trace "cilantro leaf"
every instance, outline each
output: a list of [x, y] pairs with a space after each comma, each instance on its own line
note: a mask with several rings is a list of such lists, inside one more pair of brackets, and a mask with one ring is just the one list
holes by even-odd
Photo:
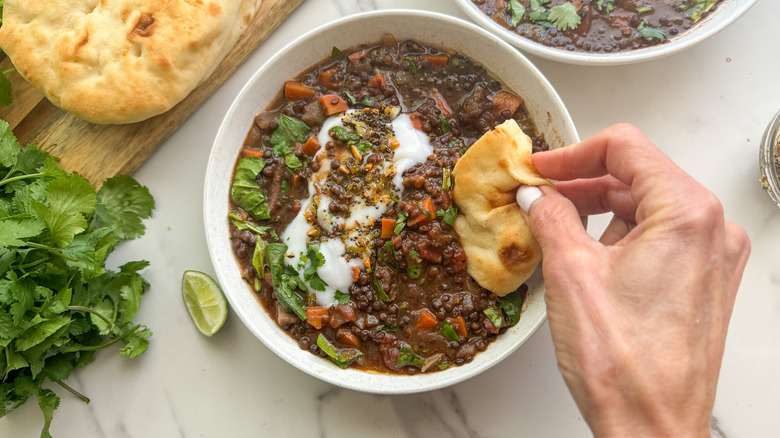
[[10, 129], [8, 123], [0, 119], [0, 165], [11, 168], [10, 167], [15, 163], [16, 157], [21, 150], [21, 147], [17, 140]]
[[648, 39], [657, 39], [661, 41], [665, 41], [667, 37], [665, 32], [661, 30], [649, 26], [646, 20], [642, 19], [640, 23], [637, 27], [637, 30], [642, 37]]
[[116, 226], [115, 234], [121, 239], [134, 239], [144, 234], [145, 230], [142, 220], [150, 217], [155, 206], [154, 200], [148, 189], [129, 176], [125, 175], [107, 179], [97, 193], [98, 205], [96, 209], [96, 216], [103, 226]]
[[39, 235], [43, 230], [45, 225], [42, 221], [32, 218], [26, 218], [24, 219], [4, 219], [0, 220], [0, 246], [6, 246], [15, 247], [24, 246], [25, 242], [19, 239], [25, 239]]
[[581, 19], [574, 4], [570, 3], [563, 3], [550, 8], [547, 18], [550, 21], [560, 30], [574, 29], [580, 25]]
[[47, 184], [45, 191], [46, 203], [34, 201], [32, 206], [38, 217], [45, 222], [53, 242], [56, 246], [63, 247], [70, 243], [77, 234], [86, 230], [87, 224], [86, 215], [90, 215], [94, 212], [97, 202], [95, 190], [87, 180], [76, 174], [56, 178]]
[[525, 14], [525, 8], [522, 3], [518, 0], [510, 0], [507, 6], [508, 9], [511, 13], [510, 25], [513, 27], [517, 27], [522, 20]]
[[348, 303], [351, 297], [351, 295], [347, 293], [341, 293], [343, 292], [337, 290], [335, 293], [334, 297], [339, 304], [344, 304]]
[[453, 226], [456, 219], [458, 215], [458, 207], [452, 204], [445, 210], [437, 210], [437, 217], [442, 217], [442, 221], [448, 225]]
[[41, 434], [41, 438], [51, 438], [49, 430], [53, 417], [54, 410], [56, 410], [60, 402], [60, 398], [52, 391], [48, 389], [41, 389], [37, 396], [39, 405], [44, 415], [44, 425]]

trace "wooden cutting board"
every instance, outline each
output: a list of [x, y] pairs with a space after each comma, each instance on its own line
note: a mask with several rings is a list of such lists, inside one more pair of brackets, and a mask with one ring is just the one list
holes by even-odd
[[[190, 95], [168, 112], [138, 123], [122, 125], [98, 125], [83, 121], [54, 106], [17, 74], [12, 73], [8, 75], [12, 83], [13, 101], [11, 106], [0, 108], [0, 118], [8, 122], [22, 145], [33, 143], [60, 159], [60, 166], [69, 171], [76, 171], [98, 187], [106, 178], [122, 174], [132, 174], [150, 157], [160, 144], [174, 132], [238, 67], [257, 46], [268, 37], [271, 33], [304, 0], [262, 0], [259, 12], [237, 44], [207, 80], [196, 88]], [[0, 67], [5, 71], [13, 66], [4, 55]]]

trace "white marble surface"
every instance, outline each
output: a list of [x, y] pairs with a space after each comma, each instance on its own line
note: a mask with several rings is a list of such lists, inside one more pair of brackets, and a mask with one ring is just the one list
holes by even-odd
[[[142, 258], [152, 261], [144, 276], [152, 283], [137, 320], [153, 328], [150, 351], [133, 361], [122, 358], [114, 351], [100, 353], [95, 363], [73, 374], [68, 383], [91, 398], [89, 406], [55, 387], [63, 399], [51, 429], [55, 437], [253, 437], [262, 436], [379, 437], [585, 437], [590, 435], [557, 370], [547, 325], [509, 358], [480, 376], [448, 389], [411, 396], [377, 396], [338, 389], [294, 369], [270, 352], [232, 315], [216, 337], [207, 340], [193, 328], [180, 297], [180, 278], [186, 268], [213, 272], [205, 242], [201, 212], [203, 176], [210, 147], [221, 118], [240, 87], [262, 63], [294, 37], [326, 21], [367, 9], [397, 7], [430, 9], [466, 18], [451, 1], [308, 0], [260, 47], [234, 76], [134, 175], [151, 190], [158, 203], [145, 238], [122, 245], [110, 261], [115, 265]], [[653, 62], [613, 68], [578, 67], [532, 58], [561, 94], [583, 139], [618, 120], [636, 124], [677, 163], [720, 196], [728, 219], [741, 223], [752, 239], [753, 249], [736, 302], [715, 406], [713, 437], [777, 437], [780, 425], [780, 211], [759, 188], [758, 147], [765, 126], [780, 105], [780, 25], [780, 1], [761, 0], [744, 17], [712, 39], [684, 53]], [[34, 400], [0, 421], [0, 437], [38, 437], [43, 419]], [[591, 220], [595, 234], [604, 220]]]

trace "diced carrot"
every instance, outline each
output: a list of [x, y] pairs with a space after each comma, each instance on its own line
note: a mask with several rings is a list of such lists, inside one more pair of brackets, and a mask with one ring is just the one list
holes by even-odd
[[362, 50], [358, 50], [354, 51], [347, 56], [350, 62], [357, 62], [367, 54], [369, 52], [365, 49], [360, 49]]
[[453, 112], [451, 108], [450, 108], [442, 94], [433, 86], [430, 90], [431, 94], [435, 101], [437, 106], [445, 117], [449, 118], [453, 117]]
[[264, 153], [264, 151], [263, 150], [253, 149], [244, 149], [243, 152], [244, 155], [249, 157], [253, 157], [262, 158]]
[[422, 308], [417, 315], [416, 321], [414, 327], [419, 330], [431, 330], [439, 323], [435, 316], [431, 311], [426, 308]]
[[343, 344], [348, 347], [356, 348], [360, 349], [360, 342], [356, 335], [347, 329], [339, 329], [336, 333], [336, 339]]
[[394, 228], [396, 224], [396, 220], [391, 218], [383, 218], [381, 222], [381, 233], [380, 237], [383, 239], [388, 239], [393, 236], [394, 232]]
[[373, 88], [384, 89], [386, 85], [386, 81], [382, 73], [377, 73], [369, 82], [369, 86]]
[[302, 147], [302, 152], [310, 157], [315, 155], [321, 146], [316, 135], [311, 135], [306, 141]]
[[467, 328], [465, 320], [462, 316], [458, 316], [453, 318], [448, 318], [447, 320], [453, 328], [460, 336], [465, 337], [467, 336]]
[[338, 83], [334, 82], [333, 77], [335, 74], [335, 69], [330, 69], [322, 71], [319, 75], [319, 80], [325, 87], [329, 89], [334, 90], [338, 88]]
[[408, 114], [414, 128], [418, 130], [422, 130], [422, 123], [418, 114], [414, 113]]
[[514, 114], [523, 103], [522, 98], [506, 91], [501, 90], [491, 98], [493, 105], [493, 111], [495, 114], [499, 114], [505, 110], [509, 110], [510, 114]]
[[448, 54], [441, 53], [439, 54], [426, 54], [420, 55], [421, 58], [430, 62], [433, 66], [437, 67], [441, 67], [445, 66], [449, 58]]
[[319, 307], [311, 306], [306, 309], [307, 321], [311, 326], [317, 329], [321, 329], [324, 324], [329, 318], [329, 308], [325, 307]]
[[347, 111], [349, 108], [347, 104], [340, 96], [333, 94], [329, 94], [321, 97], [319, 101], [324, 110], [325, 114], [329, 116], [338, 113]]
[[358, 281], [360, 274], [360, 268], [356, 266], [353, 266], [352, 269], [352, 275], [353, 283]]
[[285, 99], [288, 101], [295, 101], [304, 99], [312, 96], [315, 94], [315, 90], [309, 87], [301, 82], [295, 81], [287, 81], [285, 84], [284, 91]]
[[407, 220], [407, 225], [412, 226], [430, 221], [436, 217], [436, 213], [434, 204], [431, 198], [425, 198], [417, 204], [418, 211], [411, 217]]

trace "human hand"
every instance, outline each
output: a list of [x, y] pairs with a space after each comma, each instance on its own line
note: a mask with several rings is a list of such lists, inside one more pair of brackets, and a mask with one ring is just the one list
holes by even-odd
[[[543, 186], [543, 195], [528, 206], [531, 227], [542, 248], [548, 318], [560, 371], [582, 413], [596, 437], [627, 436], [709, 436], [709, 424], [728, 326], [738, 288], [750, 250], [750, 241], [742, 228], [725, 220], [719, 199], [672, 162], [632, 125], [616, 125], [574, 146], [532, 155], [533, 162], [541, 175], [557, 181], [558, 193]], [[586, 234], [579, 216], [612, 211], [615, 216], [598, 242]]]

